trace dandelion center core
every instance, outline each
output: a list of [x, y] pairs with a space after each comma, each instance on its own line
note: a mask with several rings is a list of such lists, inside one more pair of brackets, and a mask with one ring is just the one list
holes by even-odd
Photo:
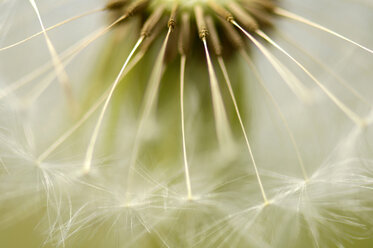
[[[242, 1], [230, 0], [191, 0], [187, 1], [165, 0], [114, 0], [109, 2], [107, 6], [121, 22], [132, 16], [141, 16], [143, 23], [143, 27], [141, 33], [143, 37], [156, 36], [160, 33], [160, 26], [164, 27], [168, 18], [168, 27], [178, 30], [179, 36], [177, 44], [179, 44], [179, 53], [184, 54], [188, 52], [190, 43], [197, 38], [205, 39], [209, 36], [215, 53], [220, 55], [223, 50], [219, 40], [227, 41], [223, 47], [227, 50], [234, 50], [243, 46], [240, 35], [231, 24], [235, 21], [248, 31], [253, 33], [259, 30], [272, 25], [272, 17], [275, 6], [273, 0], [246, 0]], [[198, 31], [193, 31], [195, 26]]]

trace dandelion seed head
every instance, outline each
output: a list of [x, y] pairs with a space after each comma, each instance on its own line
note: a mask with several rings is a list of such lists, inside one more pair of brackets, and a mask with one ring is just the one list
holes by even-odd
[[[139, 0], [41, 1], [19, 1], [5, 0], [0, 5], [0, 45], [0, 222], [6, 229], [12, 224], [18, 227], [34, 217], [30, 224], [43, 230], [45, 246], [66, 247], [352, 247], [364, 238], [371, 242], [373, 199], [372, 141], [371, 54], [371, 34], [367, 32], [372, 14], [361, 4], [350, 0], [310, 1], [281, 0]], [[62, 86], [71, 83], [72, 96]], [[0, 240], [9, 240], [6, 234], [0, 234]]]

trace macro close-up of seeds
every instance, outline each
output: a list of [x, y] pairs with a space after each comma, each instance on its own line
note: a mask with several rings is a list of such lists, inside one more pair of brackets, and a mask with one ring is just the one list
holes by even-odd
[[373, 244], [373, 0], [57, 0], [0, 0], [0, 248], [69, 247], [117, 247], [222, 248], [226, 247], [281, 248], [370, 248]]

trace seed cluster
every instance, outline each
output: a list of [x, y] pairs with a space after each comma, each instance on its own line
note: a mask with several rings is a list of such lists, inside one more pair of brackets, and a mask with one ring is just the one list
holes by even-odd
[[177, 49], [181, 55], [185, 55], [189, 52], [192, 42], [197, 39], [208, 39], [212, 46], [215, 54], [219, 56], [223, 54], [222, 41], [226, 51], [234, 50], [242, 47], [243, 43], [241, 35], [233, 28], [232, 22], [235, 21], [250, 32], [254, 32], [272, 25], [272, 17], [275, 4], [273, 0], [194, 0], [185, 1], [164, 0], [112, 0], [107, 4], [106, 8], [111, 11], [114, 15], [116, 22], [124, 22], [132, 16], [139, 16], [144, 20], [140, 35], [146, 38], [150, 38], [148, 43], [155, 39], [165, 26], [164, 23], [168, 23], [168, 28], [175, 30], [178, 34], [175, 50]]
[[[146, 49], [159, 34], [168, 27], [168, 31], [155, 63], [145, 94], [144, 109], [140, 116], [141, 122], [138, 127], [137, 134], [143, 133], [143, 122], [147, 119], [155, 100], [161, 79], [164, 62], [168, 62], [178, 52], [180, 56], [181, 94], [181, 111], [183, 114], [183, 95], [185, 64], [187, 55], [191, 52], [191, 45], [194, 40], [200, 39], [204, 47], [203, 51], [207, 64], [217, 136], [220, 144], [230, 143], [231, 138], [228, 119], [226, 113], [222, 96], [211, 56], [209, 46], [216, 56], [220, 68], [224, 76], [244, 136], [262, 194], [264, 204], [269, 204], [246, 133], [239, 110], [236, 98], [231, 85], [228, 73], [223, 57], [227, 51], [238, 51], [245, 54], [243, 34], [249, 38], [257, 46], [262, 49], [260, 45], [251, 34], [260, 34], [265, 26], [271, 26], [271, 17], [276, 9], [273, 0], [202, 0], [182, 1], [148, 0], [116, 0], [107, 4], [106, 9], [113, 11], [115, 20], [109, 27], [121, 23], [126, 23], [127, 19], [133, 16], [139, 16], [143, 21], [139, 38], [123, 66], [121, 71], [113, 85], [109, 96], [101, 113], [102, 118], [98, 121], [87, 152], [84, 169], [85, 173], [90, 172], [92, 158], [98, 132], [104, 115], [111, 97], [117, 86], [124, 70], [138, 49]], [[189, 168], [186, 159], [187, 155], [184, 148], [184, 160], [188, 199], [194, 199], [189, 174]], [[134, 166], [140, 144], [135, 142], [133, 155], [129, 166], [130, 170]], [[185, 135], [183, 129], [183, 145], [185, 149]], [[182, 122], [184, 122], [184, 115], [182, 114]], [[170, 42], [172, 38], [177, 42]], [[127, 181], [130, 182], [131, 175]], [[131, 187], [129, 182], [127, 188]]]

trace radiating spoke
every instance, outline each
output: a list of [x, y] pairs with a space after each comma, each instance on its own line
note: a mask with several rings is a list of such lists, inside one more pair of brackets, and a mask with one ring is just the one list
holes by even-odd
[[255, 172], [261, 191], [262, 196], [265, 203], [265, 205], [269, 203], [267, 198], [259, 172], [253, 152], [243, 122], [239, 109], [237, 102], [231, 83], [224, 61], [222, 57], [218, 57], [218, 59], [219, 65], [222, 71], [232, 100], [234, 105], [237, 117], [239, 121], [240, 125], [246, 144], [250, 157], [251, 161], [252, 161]]
[[325, 86], [307, 69], [298, 61], [286, 51], [275, 42], [263, 32], [259, 30], [256, 33], [267, 41], [272, 45], [278, 49], [288, 57], [312, 79], [321, 89], [337, 106], [339, 108], [353, 121], [358, 125], [360, 126], [364, 126], [365, 125], [365, 121], [343, 103]]
[[354, 45], [372, 54], [373, 54], [373, 50], [370, 49], [346, 37], [336, 32], [321, 25], [311, 21], [305, 18], [280, 8], [276, 8], [273, 12], [281, 16], [286, 17], [305, 24], [321, 30], [328, 33], [333, 35]]
[[76, 101], [73, 96], [72, 90], [69, 78], [58, 54], [48, 35], [44, 25], [38, 8], [34, 0], [29, 0], [29, 1], [34, 9], [40, 23], [44, 37], [48, 47], [49, 52], [50, 52], [57, 77], [59, 81], [63, 87], [68, 98], [68, 101], [71, 105], [73, 110], [75, 110]]
[[71, 17], [45, 29], [45, 30], [38, 32], [24, 39], [7, 46], [0, 48], [0, 52], [6, 50], [7, 50], [20, 45], [37, 37], [44, 34], [44, 33], [57, 28], [74, 21], [82, 18], [105, 10], [105, 8], [101, 8], [97, 9], [91, 10], [75, 16]]
[[107, 110], [113, 95], [120, 81], [125, 70], [131, 59], [143, 41], [145, 37], [141, 36], [134, 46], [122, 67], [114, 82], [111, 87], [109, 94], [106, 98], [106, 100], [102, 109], [99, 117], [97, 121], [93, 132], [88, 146], [84, 163], [83, 172], [85, 173], [89, 173], [91, 169], [93, 155], [95, 147], [101, 126], [104, 119], [105, 114]]
[[133, 148], [129, 165], [128, 174], [126, 193], [127, 201], [130, 202], [130, 193], [132, 176], [135, 165], [137, 160], [140, 147], [142, 140], [142, 136], [144, 131], [145, 125], [148, 120], [152, 110], [158, 94], [160, 82], [163, 74], [164, 62], [166, 51], [170, 36], [172, 32], [172, 28], [169, 28], [165, 39], [164, 39], [162, 47], [159, 53], [152, 72], [150, 78], [145, 94], [144, 101], [141, 113], [138, 127], [136, 133], [134, 141]]
[[191, 185], [190, 174], [187, 156], [186, 144], [185, 131], [185, 125], [184, 104], [184, 90], [185, 76], [186, 56], [182, 54], [181, 58], [180, 79], [180, 101], [181, 121], [182, 140], [183, 154], [184, 167], [186, 183], [188, 195], [188, 199], [193, 199], [193, 197]]

